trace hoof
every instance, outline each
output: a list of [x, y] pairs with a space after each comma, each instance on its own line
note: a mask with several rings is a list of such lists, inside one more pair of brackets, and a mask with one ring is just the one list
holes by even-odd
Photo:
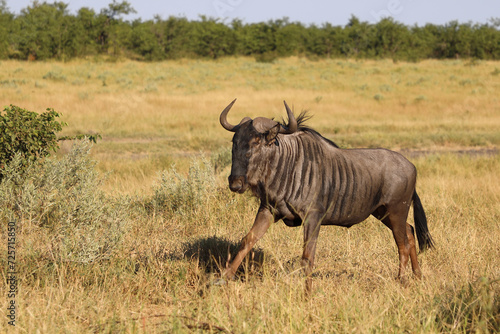
[[213, 281], [212, 285], [215, 286], [223, 286], [227, 285], [227, 281], [226, 280], [222, 278], [219, 278], [214, 281]]

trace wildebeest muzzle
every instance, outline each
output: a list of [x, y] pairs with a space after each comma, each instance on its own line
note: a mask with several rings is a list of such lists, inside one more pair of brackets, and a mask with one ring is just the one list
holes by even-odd
[[229, 183], [229, 187], [231, 191], [241, 193], [245, 192], [248, 187], [248, 184], [245, 176], [236, 176], [230, 175], [228, 179]]

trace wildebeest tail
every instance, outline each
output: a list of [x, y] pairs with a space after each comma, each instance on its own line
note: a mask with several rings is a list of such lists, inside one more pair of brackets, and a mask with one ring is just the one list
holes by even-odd
[[420, 199], [415, 189], [412, 200], [413, 198], [414, 219], [417, 237], [419, 245], [420, 250], [424, 251], [427, 249], [434, 248], [434, 242], [432, 238], [428, 229], [426, 216]]

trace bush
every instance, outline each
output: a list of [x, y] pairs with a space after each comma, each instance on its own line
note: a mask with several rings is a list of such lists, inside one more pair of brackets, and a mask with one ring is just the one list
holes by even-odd
[[40, 233], [49, 233], [52, 245], [46, 246], [51, 249], [51, 253], [62, 260], [67, 260], [85, 263], [108, 257], [119, 244], [129, 225], [128, 204], [125, 199], [119, 201], [109, 197], [100, 188], [104, 178], [95, 170], [95, 162], [89, 158], [91, 144], [87, 139], [75, 144], [70, 153], [60, 160], [50, 157], [38, 163], [28, 162], [21, 173], [20, 167], [23, 163], [22, 153], [15, 154], [12, 160], [5, 166], [4, 177], [0, 184], [0, 218], [4, 221], [19, 221], [21, 226], [26, 224], [36, 227]]
[[39, 114], [12, 105], [3, 109], [4, 113], [0, 114], [0, 181], [4, 174], [4, 168], [13, 158], [17, 152], [19, 156], [18, 168], [24, 169], [29, 162], [33, 162], [39, 158], [49, 155], [51, 151], [56, 151], [58, 147], [56, 133], [62, 130], [63, 123], [59, 123], [56, 119], [60, 115], [52, 109], [48, 108], [46, 112]]
[[200, 160], [193, 160], [189, 169], [188, 175], [184, 176], [178, 173], [174, 167], [161, 173], [158, 179], [153, 186], [154, 193], [152, 203], [154, 210], [160, 212], [164, 212], [175, 213], [185, 215], [193, 213], [208, 202], [209, 198], [217, 194], [217, 190], [214, 172], [212, 165], [204, 158]]

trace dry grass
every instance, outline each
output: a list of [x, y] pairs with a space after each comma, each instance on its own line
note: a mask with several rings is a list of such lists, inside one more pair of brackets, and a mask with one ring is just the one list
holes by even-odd
[[64, 130], [65, 134], [100, 132], [104, 138], [93, 151], [103, 171], [114, 170], [109, 187], [115, 190], [129, 192], [150, 184], [157, 171], [168, 167], [174, 162], [181, 168], [187, 168], [190, 157], [201, 152], [212, 152], [229, 145], [230, 135], [220, 128], [218, 114], [234, 97], [239, 98], [229, 118], [236, 121], [245, 115], [279, 117], [285, 115], [282, 100], [286, 100], [298, 110], [308, 109], [315, 116], [309, 124], [344, 147], [386, 147], [394, 149], [426, 149], [499, 146], [500, 138], [498, 127], [500, 121], [498, 64], [494, 62], [434, 61], [395, 64], [391, 61], [366, 61], [324, 60], [315, 62], [299, 58], [282, 59], [273, 64], [256, 63], [253, 59], [230, 58], [217, 61], [182, 60], [157, 63], [76, 61], [68, 63], [32, 63], [3, 61], [0, 76], [0, 105], [15, 104], [34, 111], [42, 111], [49, 106], [62, 113], [69, 126]]
[[[118, 210], [131, 221], [115, 250], [104, 258], [89, 263], [65, 260], [58, 245], [61, 235], [26, 216], [19, 220], [18, 251], [19, 282], [17, 331], [26, 333], [169, 332], [298, 333], [338, 332], [381, 333], [495, 332], [500, 324], [500, 224], [500, 155], [474, 157], [444, 153], [449, 150], [498, 147], [500, 143], [497, 62], [484, 62], [474, 65], [462, 61], [399, 63], [384, 61], [312, 61], [294, 58], [263, 65], [248, 59], [224, 59], [216, 62], [180, 61], [149, 64], [130, 62], [112, 64], [80, 61], [69, 64], [2, 62], [0, 102], [38, 111], [50, 106], [64, 114], [67, 134], [94, 131], [104, 136], [91, 153], [101, 171], [111, 172], [105, 185], [107, 210]], [[283, 116], [283, 98], [298, 109], [309, 109], [315, 116], [309, 124], [343, 146], [382, 146], [397, 149], [436, 150], [435, 154], [412, 158], [419, 172], [418, 189], [438, 248], [418, 255], [425, 278], [420, 282], [410, 279], [406, 287], [396, 282], [397, 253], [390, 231], [374, 218], [348, 229], [325, 227], [320, 232], [312, 298], [303, 298], [303, 278], [299, 266], [302, 244], [302, 229], [275, 224], [258, 244], [252, 256], [240, 271], [240, 279], [221, 287], [210, 284], [251, 225], [258, 203], [247, 195], [234, 195], [226, 189], [227, 166], [213, 175], [199, 167], [199, 153], [209, 157], [218, 152], [225, 165], [231, 136], [218, 125], [218, 113], [235, 97], [239, 97], [229, 120], [237, 121], [244, 116]], [[160, 180], [157, 173], [175, 163], [180, 174], [169, 172]], [[5, 319], [8, 298], [0, 298], [0, 317]], [[0, 331], [12, 330], [2, 320]], [[114, 194], [123, 205], [114, 207]], [[5, 287], [0, 285], [0, 295], [6, 296]], [[182, 209], [171, 203], [188, 203]], [[6, 265], [2, 255], [2, 274]], [[190, 194], [196, 189], [196, 201]]]

